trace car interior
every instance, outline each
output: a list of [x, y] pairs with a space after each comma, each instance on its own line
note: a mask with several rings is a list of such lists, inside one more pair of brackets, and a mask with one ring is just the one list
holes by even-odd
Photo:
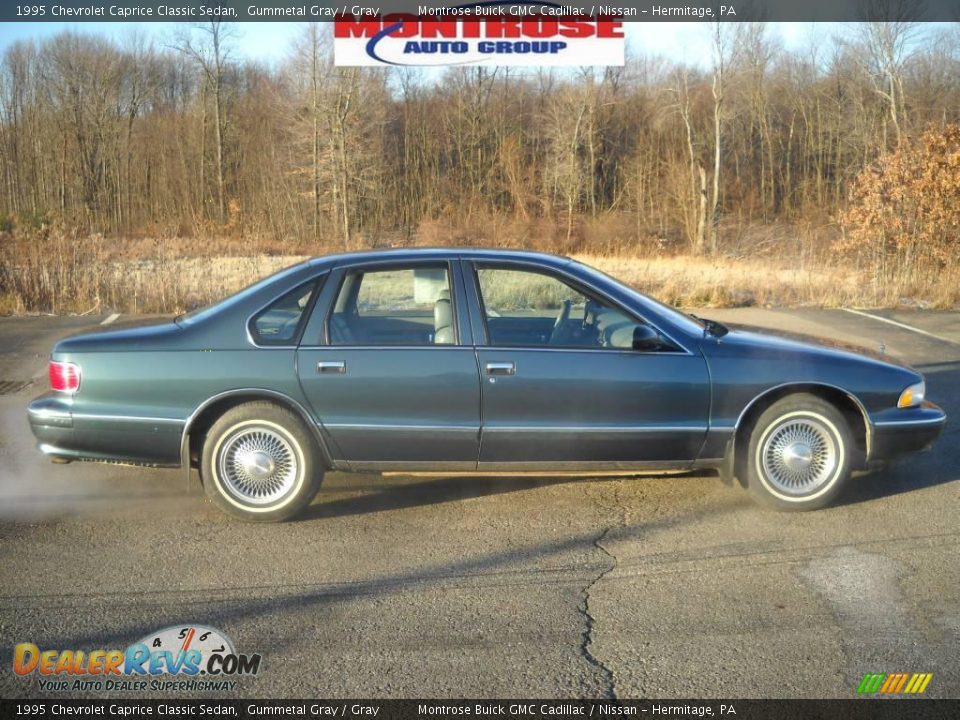
[[[556, 347], [630, 349], [634, 347], [635, 330], [642, 322], [606, 302], [581, 292], [551, 275], [524, 269], [481, 267], [476, 270], [477, 284], [484, 308], [490, 345], [509, 347], [551, 346]], [[457, 341], [449, 277], [446, 265], [350, 272], [344, 279], [328, 321], [329, 342], [334, 345], [452, 345]]]
[[477, 271], [477, 280], [485, 311], [488, 335], [492, 346], [539, 346], [629, 349], [633, 347], [634, 330], [641, 322], [605, 302], [579, 291], [555, 277], [540, 272], [498, 267], [479, 267]]
[[306, 287], [302, 286], [284, 295], [267, 308], [254, 317], [250, 326], [251, 334], [258, 344], [265, 345], [290, 344], [295, 338], [314, 289], [313, 282]]
[[347, 273], [329, 320], [330, 343], [336, 345], [448, 345], [456, 343], [456, 336], [448, 273], [445, 266], [425, 267], [371, 271], [367, 273]]

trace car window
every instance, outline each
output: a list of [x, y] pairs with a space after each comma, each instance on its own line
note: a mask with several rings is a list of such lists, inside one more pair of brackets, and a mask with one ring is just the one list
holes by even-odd
[[447, 265], [435, 265], [347, 273], [329, 319], [329, 331], [330, 343], [336, 345], [447, 345], [455, 343], [455, 328], [452, 296]]
[[250, 324], [250, 331], [256, 343], [262, 345], [287, 345], [295, 342], [316, 284], [312, 281], [298, 287], [280, 297], [273, 303], [253, 317]]
[[478, 267], [477, 278], [485, 314], [490, 345], [499, 346], [544, 346], [630, 349], [633, 342], [633, 328], [638, 324], [635, 320], [608, 302], [586, 295], [555, 276], [540, 272], [510, 268]]

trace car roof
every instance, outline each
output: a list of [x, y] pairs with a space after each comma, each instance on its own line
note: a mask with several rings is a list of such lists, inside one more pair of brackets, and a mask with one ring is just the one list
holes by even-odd
[[570, 258], [553, 254], [533, 251], [486, 247], [395, 247], [339, 253], [315, 257], [308, 262], [313, 266], [329, 265], [333, 266], [355, 261], [390, 260], [444, 258], [454, 256], [492, 260], [533, 260], [545, 264], [555, 266], [565, 265], [571, 262]]

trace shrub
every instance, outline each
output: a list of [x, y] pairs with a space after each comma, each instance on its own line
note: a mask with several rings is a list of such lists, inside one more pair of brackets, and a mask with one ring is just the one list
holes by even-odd
[[960, 125], [951, 124], [927, 130], [916, 144], [904, 143], [894, 152], [860, 173], [853, 184], [850, 207], [839, 217], [846, 232], [838, 244], [841, 249], [867, 250], [872, 252], [875, 264], [888, 275], [917, 273], [926, 274], [956, 263], [960, 257]]

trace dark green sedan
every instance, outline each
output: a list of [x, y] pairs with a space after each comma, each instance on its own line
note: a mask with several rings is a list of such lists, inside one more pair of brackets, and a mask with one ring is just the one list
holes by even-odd
[[223, 509], [246, 520], [275, 521], [293, 517], [311, 502], [326, 471], [589, 471], [712, 468], [739, 480], [760, 500], [786, 511], [819, 508], [833, 500], [854, 469], [868, 468], [901, 453], [923, 449], [937, 438], [947, 419], [941, 409], [926, 400], [923, 376], [908, 367], [840, 349], [727, 327], [675, 311], [582, 264], [566, 258], [517, 250], [403, 249], [321, 257], [284, 270], [215, 305], [160, 325], [87, 334], [59, 341], [50, 356], [51, 391], [31, 402], [27, 415], [42, 452], [56, 461], [99, 460], [198, 469], [208, 496]]

